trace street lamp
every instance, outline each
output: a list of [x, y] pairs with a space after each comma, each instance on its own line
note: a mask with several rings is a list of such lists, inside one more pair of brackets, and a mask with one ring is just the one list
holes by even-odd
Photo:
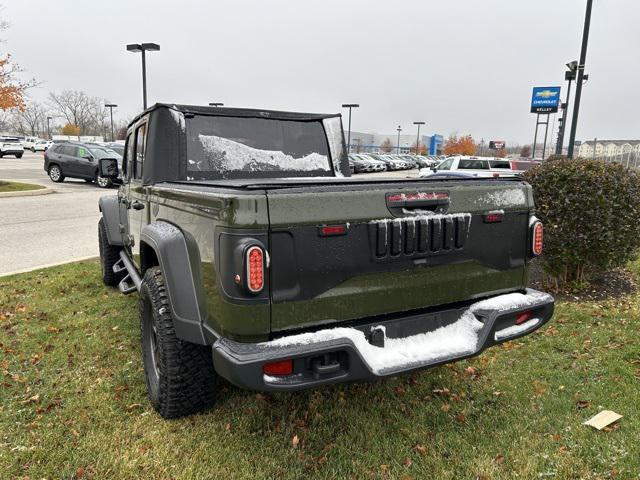
[[420, 127], [421, 125], [425, 125], [425, 122], [421, 121], [416, 121], [418, 122], [413, 122], [414, 125], [417, 125], [417, 132], [416, 151], [416, 155], [419, 155], [419, 145], [420, 131]]
[[144, 43], [140, 44], [130, 44], [126, 45], [127, 51], [134, 52], [141, 52], [142, 56], [142, 68], [143, 90], [143, 107], [146, 111], [147, 105], [146, 76], [146, 51], [159, 51], [161, 47], [157, 44], [153, 43]]
[[110, 109], [110, 113], [111, 133], [111, 141], [114, 142], [114, 133], [113, 114], [113, 108], [115, 108], [119, 105], [113, 104], [105, 104], [105, 107]]
[[351, 153], [350, 152], [350, 147], [351, 139], [350, 141], [351, 131], [351, 122], [352, 108], [358, 108], [360, 104], [351, 103], [353, 104], [342, 104], [342, 108], [349, 108], [348, 133], [347, 154]]
[[568, 148], [568, 158], [573, 158], [574, 150], [575, 138], [577, 127], [582, 88], [583, 84], [589, 33], [593, 0], [587, 0], [585, 19], [580, 57], [577, 67], [576, 94], [575, 93], [574, 108]]
[[400, 152], [400, 133], [402, 130], [401, 126], [399, 125], [398, 124], [397, 130], [398, 134], [397, 139], [397, 154], [401, 153]]
[[51, 121], [53, 117], [49, 116], [47, 116], [47, 131], [49, 140], [53, 139], [51, 137], [50, 125], [50, 121]]
[[566, 102], [561, 105], [563, 111], [563, 115], [561, 119], [559, 119], [560, 126], [556, 148], [556, 154], [561, 155], [563, 146], [564, 134], [566, 128], [568, 117], [570, 96], [572, 81], [576, 79], [578, 63], [577, 61], [573, 61], [566, 64], [568, 69], [565, 73], [565, 79], [568, 83]]
[[218, 102], [211, 102], [210, 104], [209, 102], [209, 106], [217, 107], [224, 106], [224, 103]]

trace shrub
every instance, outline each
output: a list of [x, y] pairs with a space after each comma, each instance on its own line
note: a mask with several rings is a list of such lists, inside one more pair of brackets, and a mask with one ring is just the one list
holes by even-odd
[[596, 160], [556, 158], [552, 161], [547, 161], [525, 173], [525, 179], [532, 185], [537, 217], [543, 221], [545, 229], [545, 239], [543, 269], [561, 284], [572, 282], [584, 283], [592, 273], [610, 268], [624, 265], [635, 256], [640, 246], [640, 176], [618, 164], [606, 164]]

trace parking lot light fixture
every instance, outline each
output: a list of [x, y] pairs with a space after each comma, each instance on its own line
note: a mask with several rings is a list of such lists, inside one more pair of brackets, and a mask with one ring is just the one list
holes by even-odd
[[113, 108], [115, 108], [119, 105], [109, 103], [105, 104], [105, 108], [109, 108], [110, 112], [111, 135], [111, 141], [114, 142], [114, 132], [113, 113]]
[[219, 107], [224, 106], [224, 103], [218, 102], [212, 102], [208, 104], [210, 105], [208, 106]]
[[348, 103], [346, 104], [342, 104], [342, 108], [349, 108], [348, 129], [347, 154], [351, 153], [350, 152], [351, 134], [351, 124], [352, 108], [358, 108], [359, 104], [352, 103]]
[[397, 139], [397, 154], [401, 153], [400, 152], [400, 133], [402, 130], [401, 126], [399, 125], [398, 124], [397, 131], [398, 132]]
[[146, 111], [147, 105], [147, 100], [146, 77], [146, 51], [159, 51], [161, 47], [157, 44], [153, 43], [144, 43], [140, 44], [129, 44], [125, 46], [127, 51], [136, 53], [139, 52], [142, 54], [142, 69], [143, 91], [143, 107]]
[[419, 148], [420, 140], [419, 142], [420, 136], [420, 127], [421, 125], [425, 125], [425, 122], [421, 121], [412, 122], [414, 123], [412, 124], [417, 125], [417, 132], [416, 151], [416, 155], [419, 155]]

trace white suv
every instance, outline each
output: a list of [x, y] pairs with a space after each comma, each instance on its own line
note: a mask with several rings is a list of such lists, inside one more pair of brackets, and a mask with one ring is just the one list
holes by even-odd
[[12, 155], [17, 158], [21, 158], [24, 153], [24, 148], [20, 142], [18, 138], [12, 137], [0, 137], [0, 157], [8, 155]]
[[488, 157], [464, 156], [452, 156], [439, 163], [436, 167], [428, 168], [424, 168], [420, 170], [420, 176], [423, 177], [429, 176], [437, 172], [445, 172], [452, 171], [478, 177], [496, 177], [513, 176], [517, 173], [512, 168], [511, 162], [507, 159]]

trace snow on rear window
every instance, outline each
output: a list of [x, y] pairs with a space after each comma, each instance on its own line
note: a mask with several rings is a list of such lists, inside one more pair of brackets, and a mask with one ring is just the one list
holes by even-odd
[[189, 179], [202, 180], [237, 178], [276, 178], [321, 176], [330, 177], [335, 175], [330, 159], [329, 148], [324, 128], [320, 121], [297, 121], [265, 118], [211, 116], [198, 115], [186, 119], [187, 160], [184, 176]]
[[200, 134], [198, 138], [206, 154], [206, 162], [189, 162], [188, 170], [203, 170], [238, 171], [257, 171], [268, 170], [291, 171], [315, 171], [320, 170], [329, 171], [328, 156], [317, 153], [311, 153], [298, 158], [280, 151], [256, 149], [232, 140], [216, 136], [209, 136]]

